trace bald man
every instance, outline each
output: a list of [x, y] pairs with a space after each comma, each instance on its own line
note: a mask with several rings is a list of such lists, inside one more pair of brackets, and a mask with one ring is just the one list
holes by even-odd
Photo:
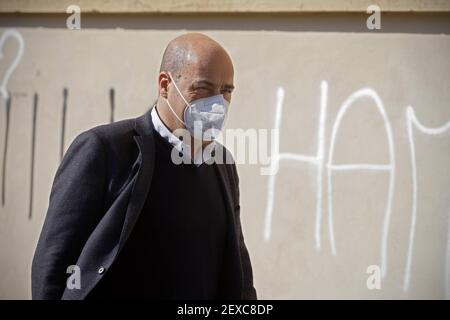
[[256, 299], [257, 295], [253, 283], [252, 268], [241, 225], [239, 198], [239, 180], [235, 165], [229, 152], [215, 139], [223, 127], [231, 100], [234, 72], [231, 59], [222, 46], [207, 36], [196, 33], [188, 33], [172, 40], [165, 50], [157, 79], [158, 98], [155, 104], [142, 116], [92, 128], [78, 135], [68, 149], [56, 173], [51, 191], [49, 206], [32, 264], [32, 299]]

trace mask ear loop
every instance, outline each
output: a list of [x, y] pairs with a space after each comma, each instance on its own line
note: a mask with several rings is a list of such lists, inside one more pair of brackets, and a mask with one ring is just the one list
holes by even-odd
[[182, 123], [187, 127], [186, 123], [182, 120], [179, 117], [175, 112], [172, 107], [170, 103], [167, 98], [164, 98], [169, 107], [169, 108], [175, 117]]
[[[176, 114], [167, 98], [164, 97], [165, 100], [169, 107], [169, 108], [175, 117], [182, 123], [187, 127], [187, 125], [184, 121], [180, 119], [178, 115]], [[189, 108], [190, 106], [190, 104], [189, 104], [181, 93], [176, 84], [170, 72], [168, 72], [169, 76], [171, 79], [176, 89], [182, 98], [188, 106]], [[185, 110], [186, 112], [186, 109]]]
[[190, 107], [190, 104], [185, 98], [181, 92], [176, 84], [176, 83], [170, 72], [168, 72], [168, 74], [174, 85], [177, 91], [186, 104], [187, 105]]

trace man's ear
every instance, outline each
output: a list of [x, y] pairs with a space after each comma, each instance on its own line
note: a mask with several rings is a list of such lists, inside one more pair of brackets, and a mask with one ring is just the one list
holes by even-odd
[[160, 72], [158, 76], [158, 87], [159, 95], [167, 99], [168, 95], [168, 89], [167, 89], [170, 82], [170, 79], [167, 73], [165, 72]]

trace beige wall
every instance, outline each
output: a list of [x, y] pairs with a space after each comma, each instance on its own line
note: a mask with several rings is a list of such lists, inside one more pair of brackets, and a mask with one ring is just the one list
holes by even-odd
[[[30, 263], [47, 207], [51, 183], [60, 159], [63, 88], [68, 88], [64, 149], [78, 133], [95, 125], [108, 122], [110, 117], [109, 89], [115, 89], [115, 120], [132, 117], [143, 113], [156, 96], [155, 79], [163, 49], [170, 39], [188, 30], [199, 30], [218, 40], [231, 53], [236, 69], [236, 89], [227, 128], [273, 128], [277, 109], [282, 116], [280, 123], [280, 151], [284, 157], [274, 180], [260, 174], [261, 164], [242, 164], [237, 167], [241, 177], [242, 217], [245, 236], [254, 266], [255, 284], [261, 298], [450, 298], [449, 216], [450, 206], [450, 131], [424, 133], [413, 126], [412, 135], [408, 135], [407, 107], [411, 105], [419, 121], [428, 127], [440, 127], [450, 120], [450, 20], [447, 13], [433, 14], [392, 13], [382, 17], [382, 30], [372, 31], [365, 29], [366, 14], [326, 14], [217, 16], [184, 15], [174, 16], [92, 15], [82, 20], [82, 31], [65, 30], [65, 15], [22, 15], [2, 14], [0, 35], [14, 28], [23, 40], [23, 54], [6, 85], [12, 97], [5, 171], [5, 204], [0, 207], [0, 298], [30, 298]], [[336, 135], [333, 164], [389, 164], [390, 156], [395, 158], [390, 171], [374, 170], [372, 166], [349, 172], [327, 170], [333, 128], [339, 115], [344, 115]], [[1, 46], [0, 81], [4, 77], [21, 48], [12, 36]], [[366, 268], [370, 265], [382, 265], [384, 260], [387, 273], [380, 290], [368, 290]], [[3, 167], [6, 124], [6, 101], [0, 97], [0, 163]], [[323, 176], [318, 180], [319, 164], [294, 160], [293, 155], [315, 156], [323, 145]], [[38, 95], [36, 118], [33, 184], [31, 190], [33, 125], [33, 93]], [[342, 107], [346, 99], [358, 92], [363, 95], [344, 113]], [[411, 253], [409, 289], [403, 290], [408, 253]], [[418, 203], [413, 238], [411, 232], [413, 203]], [[333, 219], [334, 243], [330, 237], [330, 198]], [[326, 115], [323, 125], [319, 125], [321, 101]], [[270, 240], [264, 237], [270, 211]], [[411, 141], [415, 147], [416, 166], [412, 166]], [[317, 224], [319, 203], [323, 206], [321, 224]], [[414, 177], [417, 178], [417, 197], [413, 196]], [[386, 134], [386, 125], [392, 129], [392, 140]], [[378, 96], [380, 109], [376, 108], [373, 98]], [[284, 92], [284, 99], [277, 98], [277, 92]], [[332, 253], [332, 243], [336, 245], [336, 255]], [[30, 200], [33, 214], [29, 220]], [[323, 128], [323, 140], [318, 129]], [[273, 211], [268, 209], [273, 199]], [[389, 203], [392, 211], [385, 211]], [[316, 247], [320, 237], [321, 248]]]

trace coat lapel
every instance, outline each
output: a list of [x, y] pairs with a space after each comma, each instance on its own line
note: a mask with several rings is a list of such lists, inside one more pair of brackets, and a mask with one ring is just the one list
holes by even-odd
[[119, 243], [119, 252], [123, 247], [131, 232], [141, 212], [149, 191], [152, 179], [154, 166], [154, 145], [153, 126], [151, 118], [151, 113], [152, 107], [145, 114], [135, 119], [135, 130], [137, 134], [133, 137], [139, 148], [139, 156], [138, 160], [139, 164], [139, 169], [136, 176], [130, 199], [125, 218]]

